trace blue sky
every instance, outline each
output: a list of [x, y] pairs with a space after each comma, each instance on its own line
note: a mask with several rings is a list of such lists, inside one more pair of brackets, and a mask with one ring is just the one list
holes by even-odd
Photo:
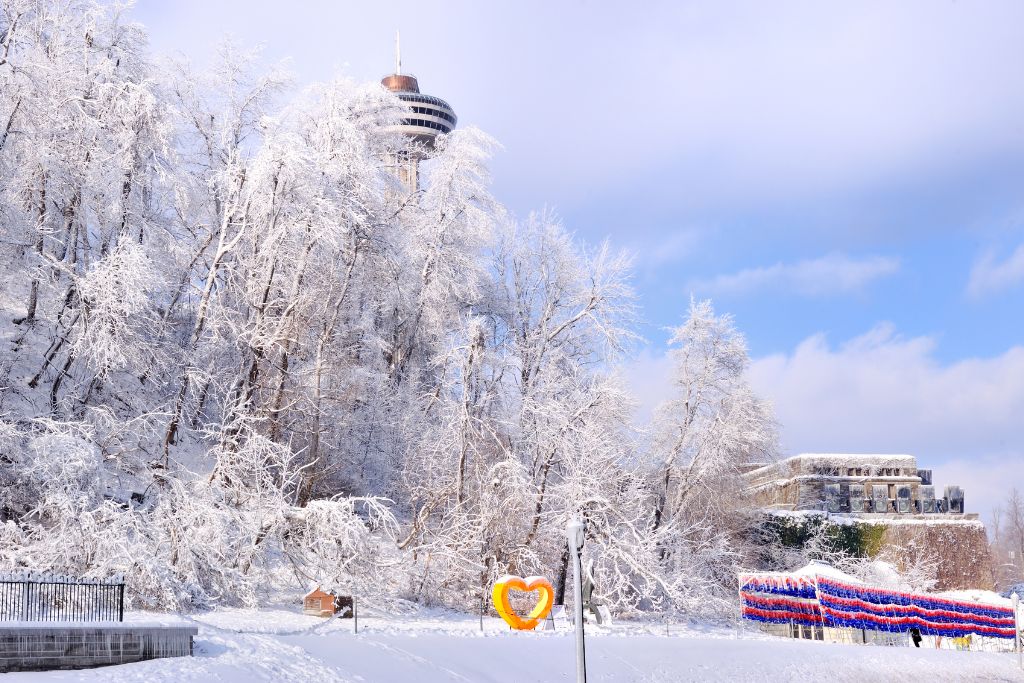
[[666, 394], [665, 327], [681, 322], [690, 294], [714, 299], [718, 311], [732, 313], [749, 340], [756, 388], [776, 401], [786, 451], [911, 452], [936, 469], [939, 485], [955, 480], [968, 486], [968, 506], [983, 511], [1012, 483], [1024, 487], [1024, 80], [1024, 2], [700, 3], [491, 3], [139, 1], [131, 16], [147, 25], [155, 53], [179, 52], [201, 64], [226, 32], [244, 44], [263, 44], [269, 62], [287, 58], [300, 84], [341, 74], [372, 81], [393, 70], [393, 31], [401, 29], [404, 69], [419, 76], [423, 91], [449, 99], [464, 125], [478, 125], [505, 145], [492, 164], [495, 195], [518, 213], [551, 205], [579, 236], [592, 243], [606, 238], [634, 252], [648, 342], [627, 372], [648, 403]]

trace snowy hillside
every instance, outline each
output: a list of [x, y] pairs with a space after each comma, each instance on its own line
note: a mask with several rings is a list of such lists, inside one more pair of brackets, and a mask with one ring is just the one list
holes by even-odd
[[[763, 546], [753, 535], [739, 473], [742, 462], [773, 457], [777, 440], [771, 408], [747, 386], [747, 344], [728, 316], [717, 315], [709, 302], [690, 301], [686, 321], [672, 332], [677, 390], [651, 430], [640, 430], [619, 365], [640, 337], [630, 255], [607, 244], [585, 245], [550, 211], [516, 218], [490, 194], [488, 162], [498, 143], [475, 127], [456, 128], [425, 150], [399, 132], [407, 105], [379, 84], [337, 79], [300, 88], [281, 66], [264, 63], [258, 52], [225, 41], [208, 69], [148, 54], [146, 28], [128, 21], [121, 5], [71, 0], [9, 0], [0, 7], [0, 565], [95, 577], [123, 573], [131, 607], [180, 611], [255, 604], [275, 588], [324, 584], [352, 592], [472, 609], [500, 574], [546, 575], [563, 598], [568, 562], [563, 539], [567, 520], [581, 516], [588, 524], [586, 561], [601, 600], [618, 614], [722, 612], [734, 607], [736, 570], [760, 563]], [[421, 185], [402, 184], [399, 165], [422, 155]]]

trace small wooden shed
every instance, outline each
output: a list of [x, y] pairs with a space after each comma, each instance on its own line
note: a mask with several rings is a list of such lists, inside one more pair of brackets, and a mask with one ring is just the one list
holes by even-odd
[[324, 591], [318, 586], [305, 595], [303, 601], [303, 613], [308, 615], [324, 617], [332, 617], [336, 612], [336, 597], [333, 593]]

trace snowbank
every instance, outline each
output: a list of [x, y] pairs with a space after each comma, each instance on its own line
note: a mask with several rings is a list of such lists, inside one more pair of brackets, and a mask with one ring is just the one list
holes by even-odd
[[[4, 675], [4, 683], [19, 681], [119, 681], [155, 683], [221, 681], [225, 683], [272, 681], [284, 683], [349, 681], [378, 682], [547, 683], [574, 680], [574, 641], [572, 631], [563, 623], [556, 632], [511, 632], [499, 619], [485, 618], [482, 632], [478, 617], [424, 609], [417, 617], [360, 617], [360, 634], [353, 634], [351, 620], [305, 618], [285, 610], [221, 610], [196, 618], [200, 628], [195, 657], [161, 660], [90, 670]], [[827, 680], [831, 683], [897, 680], [1024, 681], [1012, 655], [905, 648], [840, 645], [768, 637], [756, 631], [711, 626], [619, 623], [613, 627], [588, 629], [587, 651], [589, 680], [595, 683], [706, 681], [750, 682]]]

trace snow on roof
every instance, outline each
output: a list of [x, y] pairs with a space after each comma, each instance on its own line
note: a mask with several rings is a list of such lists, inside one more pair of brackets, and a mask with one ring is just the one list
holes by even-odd
[[800, 518], [819, 517], [828, 518], [830, 514], [822, 510], [796, 510], [777, 508], [765, 508], [760, 511], [773, 516], [784, 517]]
[[102, 584], [107, 585], [124, 583], [124, 574], [116, 573], [103, 578], [71, 576], [47, 571], [19, 568], [0, 571], [0, 581], [7, 582], [38, 583], [65, 583], [77, 585], [83, 585]]
[[795, 575], [807, 577], [814, 577], [816, 576], [829, 578], [847, 583], [858, 584], [862, 584], [862, 581], [825, 563], [816, 561], [812, 561], [807, 565], [790, 573]]
[[808, 460], [823, 463], [841, 465], [852, 462], [864, 462], [881, 465], [916, 465], [916, 457], [908, 454], [883, 454], [861, 453], [801, 453], [785, 459], [782, 462], [797, 460]]
[[865, 516], [854, 514], [833, 513], [829, 515], [830, 521], [840, 524], [854, 525], [859, 524], [874, 524], [892, 526], [906, 525], [963, 526], [984, 528], [984, 523], [976, 518], [966, 518], [963, 514], [955, 513], [931, 513], [917, 514], [895, 513], [891, 516]]
[[832, 513], [821, 510], [795, 510], [775, 508], [762, 508], [760, 512], [779, 517], [804, 518], [818, 517], [825, 518], [831, 523], [844, 526], [871, 524], [892, 526], [899, 525], [930, 525], [947, 526], [951, 525], [977, 527], [984, 527], [984, 523], [976, 517], [970, 517], [957, 513], [892, 513], [888, 514]]
[[777, 462], [749, 468], [744, 471], [744, 475], [752, 478], [756, 478], [774, 470], [786, 473], [790, 468], [786, 465], [802, 464], [801, 470], [812, 466], [835, 468], [842, 468], [862, 466], [866, 465], [876, 468], [916, 468], [917, 464], [916, 457], [908, 454], [834, 453], [801, 453], [783, 459]]
[[996, 605], [1004, 607], [1011, 607], [1012, 601], [992, 591], [977, 589], [968, 589], [964, 590], [948, 591], [935, 594], [944, 597], [959, 600], [987, 604]]

